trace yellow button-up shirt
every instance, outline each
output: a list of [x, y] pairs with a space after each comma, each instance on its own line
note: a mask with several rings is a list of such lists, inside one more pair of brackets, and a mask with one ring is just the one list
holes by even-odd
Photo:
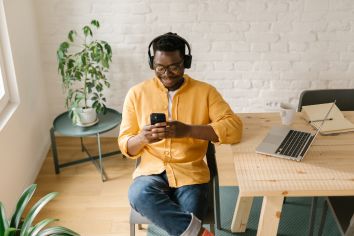
[[[126, 97], [123, 108], [122, 120], [118, 140], [120, 149], [124, 155], [133, 158], [141, 157], [141, 162], [134, 172], [133, 177], [144, 175], [159, 174], [166, 170], [166, 174], [169, 182], [170, 187], [178, 187], [186, 185], [206, 183], [210, 180], [208, 167], [203, 159], [206, 153], [208, 141], [204, 140], [189, 138], [174, 138], [164, 139], [158, 142], [146, 145], [138, 155], [134, 156], [129, 155], [127, 149], [127, 143], [130, 138], [138, 134], [144, 126], [150, 124], [150, 114], [154, 112], [164, 113], [168, 118], [168, 91], [156, 76], [154, 78], [143, 82], [131, 88]], [[209, 125], [213, 128], [219, 139], [219, 143], [236, 143], [240, 141], [242, 133], [242, 122], [234, 113], [215, 88], [206, 83], [192, 79], [188, 75], [184, 75], [184, 83], [176, 92], [173, 98], [172, 105], [172, 120], [177, 120], [184, 123], [194, 125]]]

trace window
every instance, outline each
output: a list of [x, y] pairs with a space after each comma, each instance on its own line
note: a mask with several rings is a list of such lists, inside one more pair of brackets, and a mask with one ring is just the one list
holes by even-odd
[[[4, 68], [2, 61], [1, 54], [0, 55], [0, 112], [5, 108], [9, 100], [8, 92], [7, 87], [5, 83], [6, 81], [4, 79], [5, 77], [3, 73], [4, 72], [3, 68]], [[0, 46], [0, 51], [1, 49], [1, 44]]]
[[14, 68], [11, 50], [4, 9], [3, 0], [0, 0], [0, 132], [6, 123], [14, 112], [19, 103], [19, 99]]

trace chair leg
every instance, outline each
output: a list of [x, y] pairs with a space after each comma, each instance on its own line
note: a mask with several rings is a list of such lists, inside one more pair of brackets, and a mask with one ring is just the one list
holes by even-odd
[[138, 224], [138, 229], [141, 230], [143, 229], [142, 224]]
[[210, 232], [214, 234], [215, 236], [215, 226], [212, 222], [210, 225]]
[[132, 224], [131, 222], [130, 227], [130, 236], [135, 236], [135, 224]]
[[317, 203], [318, 197], [313, 197], [312, 200], [311, 208], [310, 213], [309, 230], [308, 235], [311, 236], [313, 235], [315, 220], [316, 213], [317, 207]]
[[327, 212], [328, 208], [328, 204], [326, 200], [325, 199], [324, 204], [321, 218], [318, 234], [318, 236], [322, 236], [323, 231], [325, 222], [326, 220]]

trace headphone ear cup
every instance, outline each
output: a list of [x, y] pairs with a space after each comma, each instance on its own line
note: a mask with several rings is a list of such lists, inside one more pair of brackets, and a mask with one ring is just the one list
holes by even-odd
[[154, 60], [154, 56], [149, 56], [148, 61], [150, 68], [152, 71], [154, 69], [153, 62]]
[[188, 69], [191, 68], [192, 59], [192, 55], [185, 55], [184, 58], [184, 68]]

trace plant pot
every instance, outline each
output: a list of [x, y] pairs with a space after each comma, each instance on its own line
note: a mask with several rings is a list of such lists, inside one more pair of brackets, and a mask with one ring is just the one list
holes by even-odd
[[86, 127], [96, 124], [98, 120], [96, 110], [92, 108], [76, 108], [74, 112], [77, 114], [77, 118], [74, 122], [76, 125]]

